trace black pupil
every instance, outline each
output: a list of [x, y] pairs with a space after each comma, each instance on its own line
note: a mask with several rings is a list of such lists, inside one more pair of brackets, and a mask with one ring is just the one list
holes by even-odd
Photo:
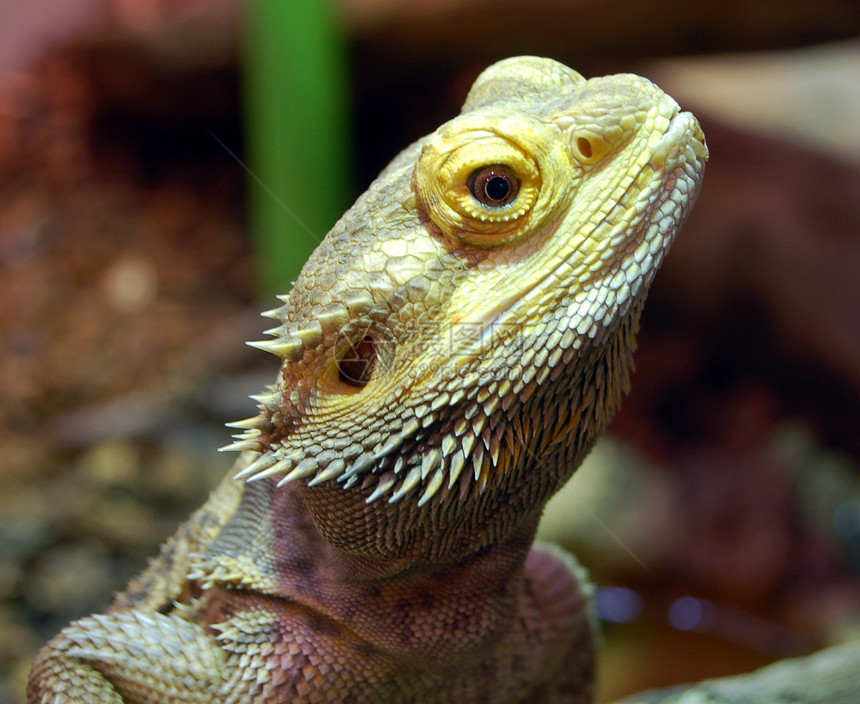
[[503, 201], [509, 196], [511, 189], [509, 182], [505, 177], [496, 175], [490, 178], [486, 183], [485, 188], [485, 192], [488, 198], [494, 201]]

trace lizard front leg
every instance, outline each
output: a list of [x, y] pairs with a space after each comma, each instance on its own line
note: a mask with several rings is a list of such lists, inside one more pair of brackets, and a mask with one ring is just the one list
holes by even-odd
[[227, 656], [207, 630], [174, 614], [147, 613], [135, 610], [85, 617], [70, 625], [47, 644], [35, 661], [28, 691], [29, 701], [42, 704], [68, 702], [94, 702], [109, 704], [207, 704], [222, 696], [227, 670]]
[[[74, 622], [42, 648], [31, 671], [27, 694], [29, 703], [92, 702], [212, 702], [214, 691], [223, 681], [225, 656], [212, 635], [204, 628], [184, 618], [173, 606], [175, 601], [189, 598], [188, 575], [194, 559], [205, 551], [234, 512], [242, 495], [242, 484], [229, 478], [221, 483], [208, 500], [162, 547], [159, 556], [116, 597], [107, 614], [96, 615]], [[236, 466], [242, 470], [248, 458], [241, 458]]]

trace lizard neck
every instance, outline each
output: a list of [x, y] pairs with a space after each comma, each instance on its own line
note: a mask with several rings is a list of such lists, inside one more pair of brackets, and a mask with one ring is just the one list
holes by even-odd
[[[240, 507], [207, 554], [204, 569], [211, 577], [204, 581], [210, 606], [207, 620], [219, 623], [231, 611], [264, 602], [272, 609], [300, 608], [339, 628], [346, 628], [367, 643], [431, 663], [476, 657], [486, 650], [486, 643], [509, 630], [511, 614], [517, 613], [516, 603], [523, 598], [523, 569], [538, 524], [538, 513], [517, 524], [504, 540], [490, 543], [478, 550], [464, 551], [459, 559], [414, 560], [407, 554], [382, 555], [336, 548], [317, 531], [298, 485], [277, 488], [274, 481], [260, 481], [247, 486]], [[246, 558], [241, 584], [230, 583], [231, 558], [239, 553]], [[451, 623], [460, 624], [456, 633], [451, 631]], [[416, 640], [415, 629], [423, 634]]]
[[[465, 565], [482, 570], [489, 576], [493, 575], [500, 586], [508, 582], [517, 575], [534, 540], [540, 516], [535, 515], [517, 525], [503, 541], [489, 544], [482, 549], [465, 552], [457, 559], [448, 558], [440, 560], [417, 561], [408, 556], [382, 557], [351, 553], [331, 547], [332, 579], [345, 582], [362, 583], [372, 583], [409, 584], [419, 579], [423, 581], [432, 576], [442, 577], [449, 584]], [[452, 586], [452, 594], [456, 594], [457, 588]]]
[[[503, 541], [490, 544], [481, 550], [465, 552], [460, 559], [445, 558], [432, 561], [417, 561], [408, 556], [382, 557], [346, 552], [332, 546], [320, 537], [315, 549], [321, 565], [314, 588], [290, 596], [316, 612], [326, 614], [336, 623], [346, 626], [365, 641], [385, 650], [397, 652], [413, 661], [422, 661], [428, 666], [437, 667], [446, 662], [462, 667], [486, 651], [489, 643], [505, 636], [511, 628], [511, 615], [519, 612], [518, 603], [522, 600], [524, 565], [535, 535], [538, 519], [537, 515], [519, 524]], [[296, 590], [295, 574], [283, 583], [290, 590]]]

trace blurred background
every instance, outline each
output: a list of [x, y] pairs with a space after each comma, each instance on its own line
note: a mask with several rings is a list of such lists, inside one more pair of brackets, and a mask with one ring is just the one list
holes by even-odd
[[400, 149], [456, 114], [474, 77], [490, 62], [516, 54], [550, 55], [588, 76], [629, 71], [649, 76], [701, 118], [712, 156], [698, 206], [656, 281], [643, 321], [632, 393], [607, 438], [548, 510], [541, 534], [574, 550], [599, 584], [598, 605], [606, 624], [599, 682], [603, 701], [647, 687], [745, 671], [777, 659], [860, 636], [860, 39], [860, 13], [854, 0], [776, 1], [423, 0], [406, 5], [390, 0], [342, 0], [336, 3], [208, 0], [0, 0], [0, 538], [0, 702], [20, 703], [29, 662], [38, 646], [72, 619], [102, 608], [222, 477], [233, 459], [213, 452], [229, 439], [223, 423], [254, 412], [248, 397], [274, 378], [276, 360], [242, 345], [268, 327], [257, 311], [271, 307], [338, 215]]

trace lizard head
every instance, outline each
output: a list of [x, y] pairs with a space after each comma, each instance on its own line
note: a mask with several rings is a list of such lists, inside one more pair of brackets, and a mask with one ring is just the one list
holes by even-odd
[[[454, 498], [460, 507], [509, 505], [520, 511], [533, 510], [566, 480], [614, 412], [626, 387], [638, 316], [652, 278], [693, 205], [708, 155], [703, 135], [694, 117], [650, 81], [630, 74], [587, 79], [555, 61], [523, 56], [492, 65], [475, 81], [460, 115], [401, 153], [342, 218], [310, 258], [283, 305], [268, 314], [279, 321], [274, 340], [255, 344], [285, 360], [276, 384], [258, 398], [261, 414], [235, 425], [245, 431], [230, 448], [259, 453], [240, 476], [302, 482], [308, 492], [351, 491], [360, 502], [407, 505], [405, 517], [423, 509], [440, 521]], [[523, 493], [524, 476], [546, 478]]]

